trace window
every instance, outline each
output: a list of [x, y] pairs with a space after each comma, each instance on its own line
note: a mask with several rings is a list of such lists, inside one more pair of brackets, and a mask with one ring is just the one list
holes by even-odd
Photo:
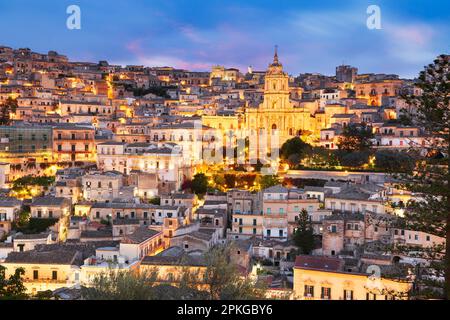
[[321, 299], [330, 300], [331, 298], [331, 288], [326, 287], [322, 287], [321, 290]]
[[344, 290], [344, 300], [353, 300], [353, 290]]
[[33, 270], [33, 279], [36, 280], [39, 278], [39, 274], [38, 270]]
[[314, 286], [305, 285], [304, 290], [304, 296], [307, 297], [312, 297], [310, 298], [314, 297]]
[[52, 280], [57, 280], [58, 279], [57, 275], [57, 271], [52, 271]]

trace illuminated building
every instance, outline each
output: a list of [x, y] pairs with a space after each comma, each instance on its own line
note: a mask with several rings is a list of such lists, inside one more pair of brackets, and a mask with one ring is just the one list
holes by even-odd
[[269, 67], [265, 77], [264, 96], [264, 102], [257, 108], [248, 108], [246, 112], [246, 125], [252, 137], [263, 131], [267, 132], [269, 141], [270, 135], [279, 135], [279, 147], [289, 139], [299, 135], [304, 131], [314, 133], [315, 129], [315, 120], [309, 111], [304, 108], [295, 108], [290, 101], [289, 80], [289, 76], [283, 70], [283, 66], [279, 61], [277, 52], [275, 52], [273, 62]]
[[97, 150], [98, 166], [100, 170], [109, 171], [118, 171], [124, 174], [129, 174], [133, 171], [139, 171], [158, 174], [160, 181], [165, 182], [174, 182], [176, 189], [180, 188], [182, 183], [191, 176], [191, 169], [190, 164], [185, 164], [180, 147], [174, 144], [164, 144], [160, 146], [156, 144], [144, 143], [138, 143], [128, 144], [120, 142], [108, 142], [97, 145]]
[[343, 259], [311, 256], [297, 256], [294, 268], [294, 299], [301, 300], [382, 300], [407, 299], [407, 295], [412, 287], [412, 283], [405, 277], [402, 279], [389, 279], [385, 277], [370, 277], [370, 274], [357, 270], [351, 270], [346, 268]]
[[403, 80], [383, 80], [381, 81], [376, 81], [364, 83], [359, 83], [355, 84], [355, 89], [357, 98], [363, 98], [367, 100], [367, 104], [373, 106], [381, 106], [383, 97], [389, 97], [396, 96], [400, 95], [400, 90], [403, 85]]
[[53, 157], [56, 162], [73, 162], [77, 161], [84, 162], [95, 162], [96, 158], [95, 149], [95, 130], [93, 126], [89, 124], [79, 124], [61, 123], [53, 125]]
[[0, 126], [0, 160], [12, 164], [22, 164], [26, 162], [40, 163], [52, 161], [52, 127], [45, 125], [21, 124], [10, 126]]

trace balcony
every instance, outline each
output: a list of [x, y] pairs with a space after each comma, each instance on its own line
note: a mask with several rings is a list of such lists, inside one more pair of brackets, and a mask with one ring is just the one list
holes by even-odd
[[286, 228], [288, 227], [288, 223], [287, 220], [281, 220], [283, 221], [278, 220], [274, 220], [270, 219], [270, 220], [265, 219], [263, 222], [263, 226], [266, 228]]

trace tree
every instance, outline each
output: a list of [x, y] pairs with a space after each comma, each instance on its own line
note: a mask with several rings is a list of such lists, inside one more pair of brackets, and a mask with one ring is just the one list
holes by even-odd
[[306, 157], [305, 165], [309, 166], [318, 167], [334, 167], [339, 165], [340, 164], [338, 159], [334, 151], [321, 147], [313, 147], [308, 153]]
[[370, 155], [371, 154], [367, 151], [358, 151], [348, 152], [341, 150], [338, 151], [338, 155], [340, 158], [340, 164], [346, 167], [352, 167], [357, 168], [362, 166], [367, 163], [368, 163]]
[[154, 197], [150, 199], [149, 202], [150, 203], [156, 205], [160, 205], [161, 203], [161, 198], [159, 197]]
[[14, 274], [7, 279], [5, 273], [6, 268], [0, 265], [0, 300], [8, 300], [27, 299], [26, 290], [25, 285], [24, 287], [22, 278], [25, 273], [25, 269], [21, 268], [16, 269]]
[[344, 128], [341, 136], [338, 141], [338, 148], [347, 152], [358, 151], [366, 151], [370, 149], [372, 145], [371, 139], [374, 137], [371, 127], [364, 124], [350, 124]]
[[12, 99], [11, 97], [8, 97], [6, 101], [2, 104], [0, 106], [0, 125], [9, 125], [10, 123], [10, 113], [15, 113], [18, 106], [17, 101], [16, 99]]
[[111, 271], [102, 273], [94, 277], [89, 287], [83, 287], [81, 291], [83, 299], [90, 300], [153, 300], [158, 298], [155, 294], [154, 288], [157, 277], [157, 272], [141, 273], [138, 274], [133, 272], [109, 270]]
[[280, 158], [286, 161], [289, 165], [294, 166], [298, 165], [305, 156], [311, 151], [312, 147], [308, 144], [303, 141], [298, 137], [295, 137], [285, 142], [282, 146], [280, 150]]
[[259, 283], [255, 283], [250, 279], [242, 276], [237, 266], [232, 261], [232, 246], [220, 246], [210, 249], [203, 257], [205, 272], [193, 271], [191, 267], [183, 267], [183, 257], [179, 262], [181, 267], [176, 279], [177, 285], [160, 284], [158, 280], [158, 272], [156, 268], [146, 273], [139, 273], [128, 271], [116, 271], [112, 270], [100, 274], [94, 277], [89, 287], [82, 287], [82, 298], [89, 300], [203, 300], [207, 299], [216, 300], [238, 300], [263, 298], [265, 294], [265, 286]]
[[58, 219], [56, 218], [29, 218], [27, 222], [23, 225], [16, 224], [16, 230], [22, 232], [26, 234], [30, 234], [41, 233], [47, 231], [50, 227], [55, 225], [58, 221]]
[[229, 188], [235, 188], [236, 184], [236, 175], [234, 174], [225, 174], [224, 177], [225, 182], [225, 186]]
[[280, 184], [280, 179], [275, 175], [263, 175], [259, 177], [259, 183], [261, 187], [262, 190], [270, 187], [275, 186]]
[[192, 179], [192, 184], [191, 186], [192, 192], [198, 195], [202, 195], [206, 194], [208, 187], [208, 179], [205, 174], [201, 173], [195, 175], [193, 181]]
[[33, 298], [37, 300], [49, 300], [56, 299], [56, 298], [51, 290], [47, 290], [45, 291], [41, 291], [37, 292], [35, 296]]
[[303, 209], [299, 214], [297, 222], [297, 226], [293, 235], [294, 242], [299, 248], [301, 254], [310, 254], [314, 248], [315, 245], [313, 231], [310, 220], [309, 215], [307, 211]]
[[375, 153], [375, 164], [376, 168], [382, 169], [388, 172], [398, 173], [403, 172], [409, 172], [413, 169], [415, 165], [415, 161], [411, 156], [406, 153], [391, 151], [379, 151]]
[[[419, 95], [406, 95], [405, 98], [408, 105], [417, 110], [413, 119], [416, 125], [421, 126], [430, 136], [427, 154], [432, 155], [441, 154], [446, 156], [438, 162], [429, 158], [418, 158], [415, 170], [404, 178], [403, 186], [409, 190], [420, 194], [423, 200], [412, 201], [408, 203], [405, 215], [407, 227], [414, 230], [421, 231], [445, 238], [446, 244], [442, 246], [436, 246], [422, 252], [423, 256], [433, 261], [432, 266], [434, 273], [444, 277], [443, 290], [443, 295], [446, 299], [450, 299], [450, 176], [449, 172], [450, 156], [450, 55], [442, 55], [422, 71], [415, 85], [423, 92]], [[437, 259], [441, 255], [443, 259]]]
[[264, 297], [265, 293], [265, 287], [259, 283], [254, 283], [251, 279], [242, 276], [236, 264], [231, 261], [233, 246], [218, 246], [211, 249], [205, 254], [206, 266], [206, 270], [204, 276], [204, 280], [207, 285], [206, 292], [210, 300], [239, 300], [260, 299]]

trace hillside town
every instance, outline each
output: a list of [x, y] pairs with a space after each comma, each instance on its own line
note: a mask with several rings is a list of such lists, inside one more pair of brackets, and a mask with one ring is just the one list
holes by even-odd
[[408, 104], [405, 95], [422, 95], [415, 79], [403, 79], [394, 74], [360, 74], [355, 66], [340, 65], [333, 76], [311, 73], [289, 75], [289, 65], [283, 65], [281, 48], [267, 55], [267, 70], [241, 70], [228, 66], [213, 66], [211, 70], [202, 72], [163, 67], [111, 65], [108, 61], [77, 62], [58, 52], [38, 53], [26, 48], [0, 47], [0, 264], [7, 280], [23, 269], [21, 277], [27, 294], [32, 297], [46, 292], [60, 299], [81, 299], [81, 289], [92, 285], [96, 277], [111, 271], [140, 273], [157, 269], [157, 282], [176, 286], [185, 267], [201, 273], [209, 268], [205, 254], [215, 247], [230, 247], [230, 261], [242, 278], [265, 284], [264, 297], [268, 299], [312, 300], [385, 300], [408, 299], [425, 288], [423, 279], [443, 281], [442, 276], [423, 271], [439, 258], [428, 259], [415, 255], [416, 251], [445, 245], [445, 238], [430, 232], [420, 231], [403, 222], [410, 202], [423, 200], [423, 194], [403, 186], [401, 175], [409, 170], [415, 154], [438, 161], [449, 155], [429, 150], [438, 141], [408, 116], [416, 113], [414, 105]]

